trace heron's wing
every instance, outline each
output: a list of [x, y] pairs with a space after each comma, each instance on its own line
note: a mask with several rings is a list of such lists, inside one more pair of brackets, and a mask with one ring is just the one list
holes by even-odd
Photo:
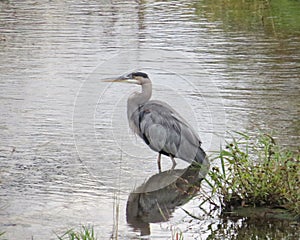
[[[201, 142], [199, 137], [198, 135], [191, 125], [174, 109], [171, 106], [164, 102], [156, 100], [151, 100], [153, 101], [149, 101], [145, 106], [145, 108], [151, 108], [151, 106], [153, 110], [158, 112], [161, 116], [163, 116], [166, 121], [169, 120], [173, 123], [173, 120], [179, 126], [190, 129], [193, 133], [197, 139], [197, 140]], [[169, 122], [165, 123], [168, 124], [168, 123]]]
[[193, 129], [174, 109], [164, 102], [156, 101], [150, 101], [142, 106], [133, 114], [132, 118], [138, 134], [153, 150], [163, 153], [167, 155], [171, 155], [182, 158], [192, 158], [188, 156], [194, 155], [201, 143], [197, 133]]

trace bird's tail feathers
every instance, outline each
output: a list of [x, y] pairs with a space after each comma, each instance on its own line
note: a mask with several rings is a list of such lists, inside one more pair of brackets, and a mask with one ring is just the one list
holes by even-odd
[[208, 161], [205, 151], [199, 146], [197, 150], [196, 157], [195, 155], [194, 161], [200, 164], [205, 164], [207, 161], [208, 163]]
[[197, 152], [196, 157], [195, 155], [194, 162], [191, 164], [200, 169], [199, 176], [201, 178], [205, 178], [205, 177], [209, 170], [210, 166], [209, 160], [206, 154], [203, 149], [199, 146]]

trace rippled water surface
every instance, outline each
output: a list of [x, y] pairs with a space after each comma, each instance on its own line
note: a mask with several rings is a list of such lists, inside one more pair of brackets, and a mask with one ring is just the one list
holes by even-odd
[[[150, 178], [144, 188], [169, 180], [169, 176], [157, 175], [156, 154], [129, 131], [126, 116], [126, 100], [129, 94], [139, 87], [104, 83], [99, 80], [121, 75], [134, 70], [146, 71], [154, 82], [153, 98], [166, 101], [180, 112], [198, 131], [205, 150], [210, 153], [218, 149], [227, 137], [227, 131], [246, 131], [251, 134], [261, 130], [274, 133], [277, 143], [295, 149], [299, 146], [300, 134], [299, 120], [300, 102], [300, 27], [287, 12], [281, 12], [273, 5], [274, 15], [270, 18], [267, 6], [263, 5], [257, 13], [246, 4], [243, 10], [245, 17], [241, 16], [221, 1], [67, 1], [0, 1], [0, 72], [0, 230], [7, 239], [56, 239], [55, 233], [60, 234], [79, 225], [93, 225], [100, 239], [116, 238], [125, 239], [136, 238], [142, 234], [149, 235], [155, 239], [171, 239], [176, 231], [183, 232], [185, 239], [205, 239], [245, 233], [247, 226], [253, 230], [240, 239], [245, 239], [256, 231], [263, 231], [265, 235], [276, 238], [291, 236], [285, 231], [278, 231], [277, 225], [257, 230], [257, 225], [248, 222], [243, 225], [242, 220], [232, 221], [210, 217], [199, 211], [197, 197], [184, 206], [185, 195], [167, 196], [175, 198], [166, 218], [156, 219], [157, 215], [148, 214], [144, 221], [152, 223], [139, 225], [126, 214], [126, 205], [134, 203], [137, 195], [131, 192]], [[300, 10], [298, 1], [287, 1], [286, 10], [291, 12]], [[162, 158], [163, 170], [167, 170], [171, 165], [171, 160]], [[199, 216], [197, 221], [185, 214], [182, 207]], [[178, 170], [188, 166], [178, 160]], [[221, 225], [225, 229], [223, 233], [218, 231]], [[173, 212], [175, 205], [182, 205]], [[155, 201], [150, 197], [144, 201]]]

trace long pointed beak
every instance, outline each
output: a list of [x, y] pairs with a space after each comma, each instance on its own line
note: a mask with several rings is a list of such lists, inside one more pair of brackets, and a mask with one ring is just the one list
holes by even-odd
[[125, 81], [130, 79], [125, 77], [126, 76], [122, 76], [114, 79], [107, 79], [101, 80], [104, 82], [127, 82]]
[[105, 79], [100, 81], [104, 82], [127, 82], [125, 80], [117, 79]]
[[138, 81], [134, 79], [130, 78], [127, 77], [129, 76], [120, 76], [120, 77], [113, 79], [105, 79], [101, 81], [106, 82], [120, 82], [129, 83], [138, 84]]

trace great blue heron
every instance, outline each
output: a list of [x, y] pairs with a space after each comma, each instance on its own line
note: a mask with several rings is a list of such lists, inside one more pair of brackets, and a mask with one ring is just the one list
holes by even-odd
[[161, 171], [161, 154], [168, 155], [171, 159], [173, 164], [172, 169], [174, 169], [176, 165], [174, 158], [177, 157], [190, 163], [194, 161], [200, 164], [209, 165], [206, 155], [201, 146], [201, 142], [199, 137], [195, 130], [170, 106], [165, 102], [154, 100], [150, 100], [152, 93], [152, 84], [147, 74], [142, 72], [134, 72], [132, 73], [113, 80], [103, 80], [107, 82], [122, 82], [136, 84], [142, 86], [142, 92], [135, 92], [129, 96], [127, 104], [127, 115], [130, 128], [139, 136], [143, 139], [146, 144], [153, 150], [159, 153], [157, 161], [159, 170]]

